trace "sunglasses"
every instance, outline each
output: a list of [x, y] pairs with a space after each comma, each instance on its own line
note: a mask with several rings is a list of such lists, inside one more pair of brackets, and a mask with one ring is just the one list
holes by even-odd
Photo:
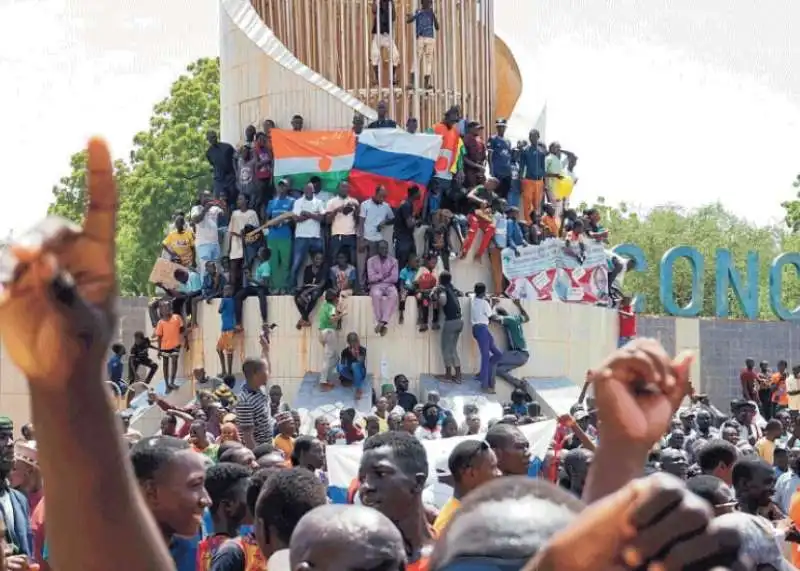
[[489, 557], [462, 557], [454, 560], [442, 567], [437, 571], [520, 571], [526, 564], [529, 559], [505, 559]]

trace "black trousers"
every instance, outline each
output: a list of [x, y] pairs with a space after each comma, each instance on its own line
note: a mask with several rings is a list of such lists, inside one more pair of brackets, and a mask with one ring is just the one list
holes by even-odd
[[264, 324], [267, 320], [267, 296], [269, 293], [266, 287], [249, 285], [241, 290], [234, 296], [234, 304], [236, 323], [242, 325], [243, 306], [246, 298], [252, 296], [258, 296], [261, 319]]

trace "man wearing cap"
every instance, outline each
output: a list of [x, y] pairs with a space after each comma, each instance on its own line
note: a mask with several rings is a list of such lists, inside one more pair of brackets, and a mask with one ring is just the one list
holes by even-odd
[[23, 492], [17, 490], [10, 487], [9, 476], [14, 468], [15, 460], [15, 453], [13, 423], [9, 417], [0, 415], [0, 513], [5, 521], [6, 533], [6, 541], [13, 546], [16, 553], [32, 556], [32, 541], [29, 503]]
[[23, 493], [27, 497], [29, 506], [29, 513], [33, 513], [43, 496], [42, 479], [38, 464], [38, 454], [35, 441], [14, 443], [14, 466], [9, 476], [9, 483], [15, 489]]
[[[276, 294], [286, 293], [290, 288], [289, 277], [292, 260], [292, 229], [288, 220], [280, 222], [270, 228], [268, 237], [271, 254], [270, 263], [272, 284]], [[273, 220], [279, 216], [293, 212], [294, 200], [288, 194], [290, 185], [288, 179], [283, 179], [278, 182], [275, 198], [269, 201], [266, 210], [266, 215], [269, 220]]]
[[489, 139], [487, 146], [490, 171], [491, 176], [499, 179], [499, 183], [496, 193], [506, 200], [511, 188], [512, 171], [511, 167], [512, 149], [511, 141], [505, 137], [507, 122], [505, 118], [498, 118], [496, 122], [496, 134]]

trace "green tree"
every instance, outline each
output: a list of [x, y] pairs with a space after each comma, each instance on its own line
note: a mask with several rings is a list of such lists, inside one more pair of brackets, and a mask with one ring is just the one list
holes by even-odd
[[[786, 201], [782, 203], [782, 207], [786, 210], [785, 222], [792, 232], [796, 232], [800, 231], [800, 192], [798, 192], [795, 199], [790, 201]], [[800, 174], [798, 174], [793, 184], [793, 188], [800, 188]]]
[[[120, 205], [118, 225], [118, 265], [121, 293], [140, 295], [150, 291], [148, 278], [170, 220], [175, 212], [190, 209], [200, 190], [211, 188], [211, 170], [205, 157], [206, 146], [205, 135], [208, 130], [219, 131], [219, 59], [201, 59], [188, 66], [186, 74], [180, 76], [172, 85], [169, 96], [155, 105], [148, 129], [135, 135], [127, 162], [116, 161], [120, 196]], [[81, 219], [86, 196], [85, 153], [81, 152], [70, 158], [71, 173], [53, 188], [54, 199], [49, 212], [77, 221]]]
[[[701, 316], [710, 317], [715, 316], [715, 254], [718, 249], [728, 249], [740, 274], [746, 280], [747, 252], [756, 252], [759, 257], [759, 316], [764, 319], [776, 319], [770, 310], [768, 294], [769, 268], [772, 261], [780, 252], [784, 233], [778, 228], [769, 226], [759, 227], [733, 215], [718, 203], [691, 210], [673, 206], [664, 206], [642, 213], [632, 211], [625, 203], [616, 208], [606, 205], [601, 199], [597, 207], [601, 210], [605, 225], [611, 230], [611, 244], [629, 243], [638, 245], [644, 252], [649, 268], [644, 272], [635, 272], [626, 278], [625, 290], [646, 295], [646, 313], [663, 314], [659, 291], [661, 259], [668, 250], [678, 245], [690, 245], [697, 249], [705, 259], [703, 282], [703, 307]], [[691, 297], [691, 270], [688, 260], [679, 260], [674, 267], [674, 294], [678, 306], [687, 306]], [[728, 293], [731, 318], [745, 317], [730, 287]]]

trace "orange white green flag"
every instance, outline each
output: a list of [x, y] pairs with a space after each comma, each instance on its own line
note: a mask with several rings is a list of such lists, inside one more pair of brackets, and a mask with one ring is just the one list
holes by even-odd
[[356, 143], [356, 138], [352, 130], [340, 131], [292, 131], [272, 129], [270, 133], [272, 142], [274, 161], [274, 179], [290, 178], [292, 188], [300, 189], [315, 175], [321, 179], [323, 189], [331, 191], [336, 189], [341, 181], [346, 179], [353, 165]]

